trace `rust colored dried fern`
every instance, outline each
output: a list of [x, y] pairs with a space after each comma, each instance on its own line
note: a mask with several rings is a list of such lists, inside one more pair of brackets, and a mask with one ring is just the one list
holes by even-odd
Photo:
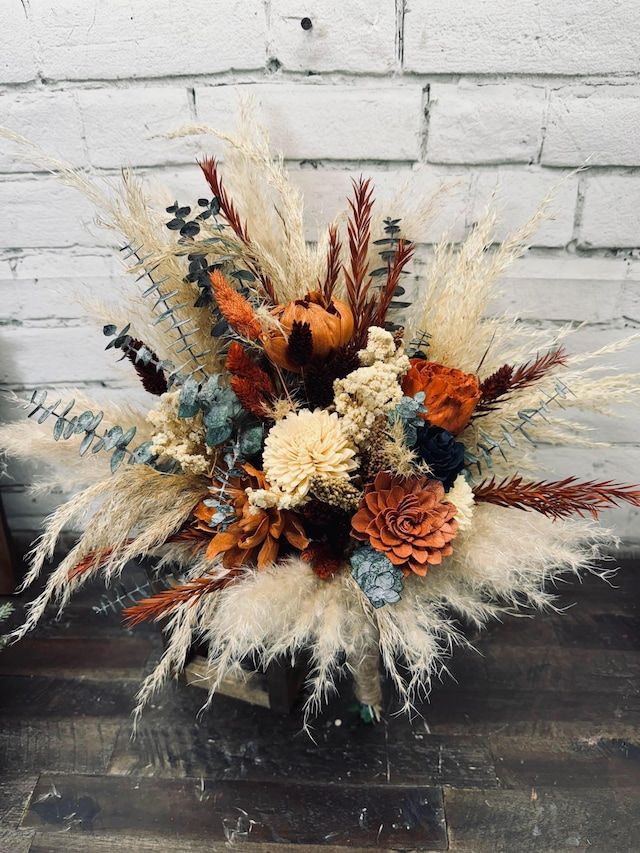
[[[206, 157], [201, 161], [197, 161], [206, 179], [213, 194], [218, 200], [221, 212], [239, 240], [247, 246], [251, 246], [251, 239], [235, 205], [225, 189], [219, 173], [218, 164], [215, 158]], [[267, 297], [273, 304], [277, 302], [272, 282], [266, 274], [255, 264], [249, 264], [251, 270], [260, 281]]]
[[204, 596], [223, 589], [236, 580], [241, 571], [234, 569], [222, 576], [206, 576], [194, 579], [180, 585], [159, 592], [123, 610], [123, 616], [127, 625], [133, 627], [143, 622], [152, 620], [156, 621], [169, 616], [177, 607], [188, 602], [192, 607], [199, 602]]
[[327, 308], [330, 304], [338, 279], [342, 265], [340, 258], [342, 245], [335, 225], [331, 225], [329, 229], [329, 242], [327, 256], [327, 269], [325, 279], [320, 285], [320, 291], [322, 295], [323, 306]]
[[347, 224], [350, 261], [350, 268], [345, 270], [345, 278], [348, 302], [354, 316], [356, 333], [361, 330], [371, 282], [365, 282], [368, 270], [367, 258], [369, 246], [371, 227], [371, 218], [374, 201], [373, 196], [373, 188], [370, 180], [361, 178], [353, 181], [353, 198], [348, 200], [351, 213]]
[[527, 387], [539, 381], [550, 371], [557, 367], [566, 365], [568, 357], [563, 347], [558, 347], [518, 367], [506, 364], [501, 367], [488, 377], [481, 383], [481, 399], [476, 410], [476, 416], [494, 410], [497, 404], [506, 400], [510, 395]]
[[640, 486], [620, 484], [612, 481], [579, 481], [574, 476], [558, 481], [525, 481], [520, 475], [514, 475], [499, 482], [494, 477], [473, 488], [475, 500], [509, 508], [512, 507], [524, 510], [533, 510], [553, 518], [566, 518], [574, 514], [582, 516], [589, 514], [596, 519], [600, 511], [616, 506], [624, 502], [640, 508]]
[[[80, 561], [70, 568], [67, 574], [67, 580], [71, 581], [83, 575], [92, 570], [102, 568], [112, 554], [114, 549], [108, 548], [100, 551], [92, 551], [85, 555]], [[128, 540], [126, 544], [130, 544], [133, 540]]]
[[385, 287], [379, 296], [377, 302], [372, 300], [372, 304], [375, 309], [375, 313], [372, 319], [371, 325], [384, 326], [387, 315], [402, 273], [414, 254], [415, 246], [411, 243], [401, 239], [398, 243], [392, 259], [388, 261]]

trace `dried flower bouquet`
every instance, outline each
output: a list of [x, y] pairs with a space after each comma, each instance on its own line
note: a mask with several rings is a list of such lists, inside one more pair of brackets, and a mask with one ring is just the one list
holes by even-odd
[[512, 238], [495, 247], [489, 212], [460, 245], [439, 244], [410, 299], [402, 286], [415, 248], [410, 238], [419, 212], [394, 210], [383, 220], [376, 209], [371, 181], [355, 180], [345, 214], [311, 245], [305, 241], [302, 200], [279, 159], [271, 156], [263, 133], [246, 131], [228, 138], [224, 169], [208, 157], [199, 164], [208, 193], [191, 206], [176, 202], [160, 212], [152, 208], [139, 182], [125, 171], [118, 195], [36, 151], [33, 158], [85, 193], [100, 210], [100, 222], [123, 237], [122, 257], [134, 280], [126, 317], [121, 306], [90, 305], [104, 327], [110, 356], [119, 352], [148, 393], [148, 406], [97, 406], [77, 392], [52, 403], [42, 390], [22, 402], [30, 418], [48, 425], [30, 433], [18, 423], [0, 429], [0, 445], [9, 453], [63, 463], [61, 482], [81, 488], [50, 516], [33, 552], [27, 585], [36, 580], [65, 526], [81, 523], [83, 531], [75, 546], [50, 575], [15, 638], [34, 627], [51, 601], [63, 605], [74, 591], [97, 573], [115, 583], [129, 559], [156, 556], [158, 577], [167, 587], [126, 607], [126, 622], [160, 621], [168, 638], [164, 657], [140, 687], [137, 713], [166, 679], [181, 669], [194, 639], [207, 644], [214, 688], [250, 654], [265, 662], [309, 650], [312, 661], [306, 712], [316, 709], [345, 668], [353, 673], [358, 697], [372, 718], [380, 713], [380, 659], [408, 709], [456, 643], [464, 642], [458, 618], [482, 627], [491, 618], [523, 606], [553, 607], [552, 583], [567, 572], [601, 571], [595, 562], [615, 538], [595, 522], [600, 511], [624, 501], [640, 506], [640, 488], [608, 482], [540, 480], [535, 454], [536, 441], [603, 447], [566, 415], [567, 408], [601, 411], [636, 398], [639, 380], [633, 375], [605, 375], [597, 361], [606, 351], [570, 357], [561, 343], [568, 330], [551, 334], [486, 312], [500, 275], [523, 251], [544, 213], [540, 211]]

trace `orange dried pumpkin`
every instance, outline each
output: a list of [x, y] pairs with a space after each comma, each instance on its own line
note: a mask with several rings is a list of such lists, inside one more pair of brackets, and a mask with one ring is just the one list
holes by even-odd
[[295, 324], [308, 324], [311, 335], [311, 358], [325, 357], [332, 351], [348, 343], [353, 334], [354, 326], [353, 314], [347, 304], [337, 299], [332, 299], [328, 306], [324, 307], [320, 291], [312, 291], [302, 299], [293, 300], [285, 305], [278, 305], [270, 312], [278, 321], [280, 327], [266, 332], [261, 338], [266, 353], [272, 363], [297, 373], [301, 367], [289, 358], [289, 337]]

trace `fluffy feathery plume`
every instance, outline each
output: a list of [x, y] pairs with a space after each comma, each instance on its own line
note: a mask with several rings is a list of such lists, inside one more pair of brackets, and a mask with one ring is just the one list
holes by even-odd
[[272, 401], [275, 395], [275, 390], [269, 375], [253, 361], [247, 352], [239, 343], [234, 341], [230, 344], [225, 366], [232, 376], [230, 384], [244, 408], [262, 419], [268, 416], [271, 409]]
[[513, 476], [498, 482], [493, 478], [474, 487], [474, 497], [477, 502], [488, 502], [499, 506], [533, 510], [553, 518], [567, 518], [574, 514], [581, 515], [590, 514], [595, 520], [602, 510], [616, 506], [624, 502], [640, 508], [640, 486], [618, 484], [612, 481], [588, 481], [580, 482], [576, 477], [569, 477], [559, 481], [536, 481], [528, 482], [518, 475]]
[[211, 273], [211, 283], [215, 298], [221, 313], [230, 326], [241, 336], [250, 340], [258, 340], [262, 332], [262, 328], [256, 314], [249, 301], [234, 289], [225, 279], [218, 269]]

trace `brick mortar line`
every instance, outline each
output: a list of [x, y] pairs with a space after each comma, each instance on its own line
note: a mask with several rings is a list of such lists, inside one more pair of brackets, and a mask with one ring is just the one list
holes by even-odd
[[639, 88], [640, 82], [634, 72], [589, 74], [556, 74], [505, 72], [412, 72], [404, 69], [399, 72], [382, 71], [378, 73], [341, 70], [325, 71], [290, 71], [280, 66], [275, 74], [266, 67], [241, 70], [233, 69], [211, 73], [175, 75], [80, 78], [53, 78], [39, 77], [29, 81], [15, 82], [0, 82], [0, 93], [21, 91], [26, 92], [48, 92], [67, 91], [71, 88], [90, 89], [119, 89], [181, 86], [185, 87], [203, 85], [216, 86], [300, 83], [312, 86], [349, 84], [354, 81], [365, 85], [369, 80], [372, 87], [380, 87], [381, 83], [392, 88], [404, 83], [415, 84], [432, 82], [458, 84], [462, 82], [476, 83], [480, 86], [508, 84], [515, 81], [518, 85], [527, 84], [537, 87], [566, 88], [575, 81], [576, 85], [597, 87], [610, 86], [622, 88], [627, 86]]
[[[364, 166], [381, 171], [403, 170], [410, 174], [415, 171], [414, 167], [432, 167], [438, 175], [446, 179], [448, 175], [457, 176], [462, 168], [469, 173], [474, 171], [493, 172], [500, 169], [513, 169], [521, 174], [538, 175], [564, 172], [569, 173], [583, 166], [584, 162], [562, 165], [539, 163], [526, 160], [471, 162], [441, 162], [430, 160], [363, 158], [359, 159], [303, 158], [284, 158], [284, 164], [294, 174], [307, 171], [357, 171]], [[587, 165], [584, 169], [583, 176], [616, 175], [630, 177], [640, 177], [640, 163], [632, 165], [608, 164]], [[140, 174], [192, 169], [197, 169], [195, 153], [192, 160], [168, 160], [159, 164], [130, 164], [135, 171]], [[55, 179], [55, 173], [44, 170], [32, 169], [21, 171], [0, 171], [0, 182], [7, 183], [38, 180], [44, 177]], [[121, 166], [96, 166], [81, 164], [73, 167], [81, 172], [98, 175], [102, 177], [118, 177], [121, 173]], [[219, 159], [224, 168], [224, 159]]]

